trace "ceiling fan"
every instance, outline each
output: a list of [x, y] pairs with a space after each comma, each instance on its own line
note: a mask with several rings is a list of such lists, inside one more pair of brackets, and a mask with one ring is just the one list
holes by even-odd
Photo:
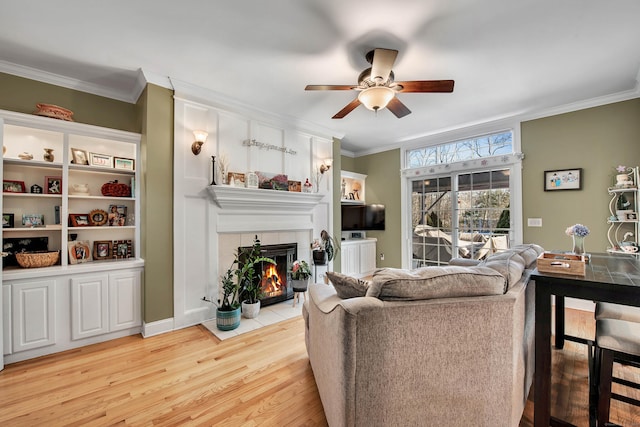
[[357, 97], [331, 118], [334, 119], [342, 119], [361, 104], [372, 111], [376, 111], [387, 108], [398, 118], [402, 118], [412, 112], [397, 98], [396, 93], [437, 92], [453, 92], [454, 80], [394, 81], [394, 75], [392, 68], [398, 54], [397, 50], [378, 48], [368, 52], [365, 57], [372, 66], [362, 72], [358, 78], [358, 85], [307, 85], [304, 90], [355, 90], [360, 91]]

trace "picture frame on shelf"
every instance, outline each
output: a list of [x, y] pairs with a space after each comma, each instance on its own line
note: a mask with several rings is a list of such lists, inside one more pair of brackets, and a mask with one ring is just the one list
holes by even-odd
[[245, 184], [246, 188], [252, 188], [257, 189], [259, 186], [259, 179], [257, 174], [253, 172], [248, 172], [245, 176]]
[[72, 163], [76, 165], [88, 165], [89, 163], [89, 157], [87, 153], [87, 151], [80, 149], [75, 148], [71, 148], [72, 159]]
[[2, 220], [2, 228], [14, 228], [14, 214], [12, 213], [3, 213]]
[[62, 176], [45, 176], [45, 184], [44, 186], [46, 194], [62, 194]]
[[113, 156], [102, 154], [95, 153], [89, 152], [89, 164], [92, 166], [102, 167], [113, 168]]
[[37, 184], [35, 184], [30, 187], [30, 193], [33, 194], [42, 194], [43, 192], [43, 187], [42, 187]]
[[229, 172], [227, 174], [227, 184], [231, 186], [238, 187], [244, 187], [245, 185], [245, 173]]
[[628, 212], [630, 213], [626, 213], [626, 220], [629, 221], [637, 221], [638, 219], [637, 213], [635, 212]]
[[576, 168], [572, 169], [554, 170], [544, 171], [544, 191], [575, 190], [581, 190], [582, 188], [583, 168]]
[[106, 224], [107, 220], [108, 220], [108, 216], [107, 212], [101, 209], [95, 209], [89, 212], [89, 221], [90, 225], [95, 226], [102, 226], [102, 225]]
[[112, 244], [112, 258], [117, 259], [124, 259], [132, 257], [132, 240], [114, 240]]
[[301, 181], [295, 181], [289, 180], [288, 183], [289, 187], [288, 191], [293, 192], [301, 192], [302, 190], [302, 185]]
[[25, 193], [26, 189], [24, 181], [8, 180], [3, 180], [3, 192], [8, 193]]
[[70, 226], [75, 227], [80, 227], [89, 226], [90, 224], [89, 214], [69, 214], [69, 220]]
[[44, 215], [42, 214], [23, 214], [22, 217], [22, 225], [25, 227], [40, 227], [44, 226]]
[[116, 169], [120, 169], [134, 171], [135, 169], [135, 163], [134, 159], [125, 158], [119, 157], [114, 157], [114, 166], [112, 166]]
[[87, 262], [91, 261], [92, 257], [92, 253], [89, 241], [83, 240], [69, 241], [68, 243], [69, 263], [73, 265]]
[[93, 260], [101, 260], [110, 259], [112, 256], [112, 241], [104, 240], [106, 241], [94, 241], [93, 252]]
[[107, 216], [107, 222], [109, 226], [124, 226], [126, 222], [127, 208], [125, 205], [117, 205], [111, 204], [113, 205], [109, 205], [109, 208]]

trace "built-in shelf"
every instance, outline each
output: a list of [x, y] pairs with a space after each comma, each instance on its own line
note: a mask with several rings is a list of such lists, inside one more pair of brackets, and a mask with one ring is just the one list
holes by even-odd
[[251, 209], [260, 211], [264, 210], [306, 212], [311, 212], [323, 198], [325, 194], [319, 193], [308, 193], [237, 187], [222, 185], [209, 185], [208, 190], [213, 202], [219, 207], [224, 210], [244, 210]]

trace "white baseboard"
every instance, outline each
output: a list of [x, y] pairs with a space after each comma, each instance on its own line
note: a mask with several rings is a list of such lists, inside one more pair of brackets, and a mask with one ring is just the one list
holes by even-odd
[[174, 318], [168, 318], [157, 321], [148, 323], [143, 323], [142, 334], [144, 338], [150, 337], [156, 335], [169, 332], [174, 330]]

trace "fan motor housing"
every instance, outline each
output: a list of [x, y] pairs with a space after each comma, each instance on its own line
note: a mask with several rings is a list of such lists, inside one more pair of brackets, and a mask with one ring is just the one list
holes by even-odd
[[[358, 84], [363, 87], [369, 87], [376, 86], [376, 82], [371, 79], [371, 72], [372, 68], [370, 67], [360, 73], [358, 80]], [[390, 71], [387, 81], [382, 84], [388, 87], [394, 80], [394, 75], [393, 71]]]

